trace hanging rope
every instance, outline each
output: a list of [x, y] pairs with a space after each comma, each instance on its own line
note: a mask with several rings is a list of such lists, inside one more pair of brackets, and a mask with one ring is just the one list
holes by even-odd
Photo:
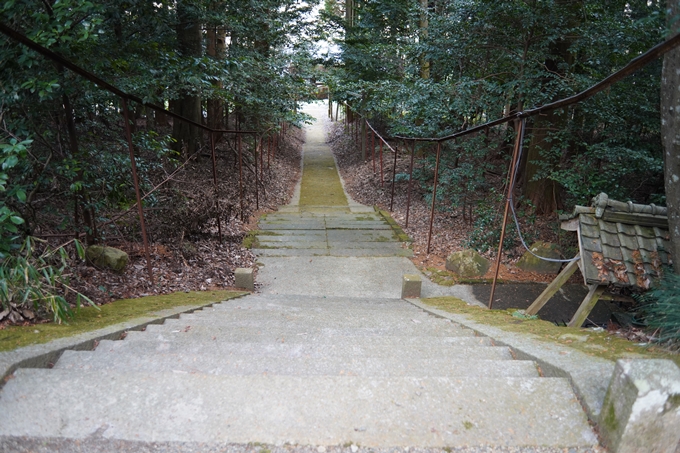
[[[576, 261], [581, 258], [577, 256], [577, 257], [567, 260], [557, 259], [540, 256], [533, 252], [527, 245], [523, 237], [514, 204], [514, 191], [516, 182], [516, 178], [515, 178], [510, 189], [508, 198], [512, 215], [516, 226], [518, 236], [522, 245], [530, 254], [539, 259], [550, 262], [568, 263], [571, 262]], [[526, 129], [526, 118], [522, 116], [521, 123], [522, 121], [521, 133], [519, 141], [519, 149], [518, 158], [514, 169], [514, 173], [517, 174], [522, 157], [523, 149], [524, 134]]]

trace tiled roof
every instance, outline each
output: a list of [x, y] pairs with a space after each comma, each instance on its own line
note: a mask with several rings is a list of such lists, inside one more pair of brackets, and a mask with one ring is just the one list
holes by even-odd
[[[621, 287], [631, 287], [641, 289], [648, 289], [660, 274], [662, 265], [670, 264], [670, 237], [667, 224], [666, 209], [652, 205], [640, 205], [609, 200], [606, 194], [601, 194], [593, 200], [593, 207], [577, 206], [571, 219], [579, 221], [577, 227], [582, 267], [586, 284], [611, 284]], [[563, 222], [564, 229], [574, 229], [567, 226], [570, 222]]]

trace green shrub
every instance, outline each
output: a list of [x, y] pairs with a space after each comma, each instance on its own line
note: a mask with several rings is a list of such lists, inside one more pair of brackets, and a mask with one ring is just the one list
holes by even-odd
[[[501, 224], [503, 219], [502, 196], [494, 191], [493, 190], [487, 199], [479, 203], [475, 211], [476, 218], [473, 225], [473, 229], [465, 243], [466, 247], [474, 249], [481, 253], [485, 253], [489, 250], [497, 250], [500, 239], [501, 231]], [[516, 228], [513, 219], [509, 218], [507, 224], [503, 247], [504, 250], [508, 250], [515, 246]]]
[[664, 343], [670, 346], [676, 347], [680, 346], [680, 275], [675, 274], [671, 270], [667, 270], [664, 274], [656, 288], [644, 295], [640, 300], [644, 303], [639, 309], [639, 318], [647, 325], [649, 329], [655, 332], [654, 336], [655, 342]]
[[[54, 322], [60, 323], [66, 321], [73, 316], [73, 311], [67, 297], [69, 293], [75, 294], [75, 304], [79, 308], [83, 300], [94, 307], [94, 302], [69, 286], [69, 276], [67, 272], [70, 259], [64, 246], [54, 249], [48, 246], [40, 253], [36, 248], [36, 241], [45, 242], [28, 236], [18, 253], [5, 257], [0, 266], [0, 315], [0, 319], [8, 316], [11, 321], [26, 319], [53, 317]], [[75, 241], [76, 254], [83, 260], [84, 250], [79, 242]]]

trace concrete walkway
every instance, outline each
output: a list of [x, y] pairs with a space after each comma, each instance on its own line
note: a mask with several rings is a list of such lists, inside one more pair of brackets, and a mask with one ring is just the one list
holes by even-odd
[[[258, 252], [260, 293], [225, 302], [127, 335], [123, 341], [102, 340], [94, 351], [66, 351], [52, 369], [19, 369], [0, 392], [0, 451], [193, 451], [312, 452], [426, 451], [445, 448], [449, 451], [523, 451], [527, 452], [592, 451], [598, 440], [567, 378], [543, 376], [534, 360], [516, 360], [516, 351], [449, 319], [436, 316], [400, 298], [401, 275], [418, 271], [405, 256], [410, 252], [386, 220], [370, 207], [361, 206], [345, 196], [330, 152], [322, 139], [324, 106], [311, 106], [310, 111], [320, 119], [308, 132], [301, 186], [292, 204], [261, 220]], [[426, 282], [424, 295], [453, 294], [469, 301], [469, 288], [440, 288]]]

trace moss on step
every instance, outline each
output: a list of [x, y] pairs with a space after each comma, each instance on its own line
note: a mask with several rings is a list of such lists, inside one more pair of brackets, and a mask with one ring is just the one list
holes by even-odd
[[249, 249], [256, 248], [261, 248], [259, 241], [258, 236], [280, 236], [281, 234], [272, 231], [260, 230], [250, 230], [245, 236], [242, 242], [242, 246]]
[[451, 297], [436, 297], [438, 298], [421, 299], [423, 303], [448, 312], [465, 315], [479, 323], [495, 326], [503, 330], [533, 335], [538, 340], [557, 344], [565, 348], [565, 354], [570, 349], [575, 349], [590, 355], [614, 361], [620, 358], [662, 358], [672, 360], [680, 366], [680, 354], [674, 354], [654, 346], [642, 346], [611, 334], [606, 331], [597, 331], [590, 329], [561, 327], [547, 321], [540, 320], [522, 319], [512, 315], [518, 309], [496, 310], [490, 310], [476, 306], [472, 306], [457, 298]]
[[403, 230], [391, 216], [390, 213], [377, 207], [375, 207], [376, 210], [390, 226], [394, 233], [397, 240], [401, 242], [412, 242], [412, 240]]
[[322, 206], [326, 207], [341, 206], [347, 206], [347, 199], [345, 195], [333, 157], [330, 153], [319, 155], [315, 155], [305, 154], [303, 162], [303, 171], [301, 185], [300, 200], [299, 204], [302, 206]]
[[157, 296], [149, 296], [136, 299], [123, 299], [101, 306], [98, 311], [95, 307], [84, 307], [76, 311], [74, 318], [67, 324], [57, 324], [51, 323], [26, 326], [13, 326], [0, 330], [0, 351], [8, 351], [33, 344], [45, 343], [56, 339], [75, 335], [95, 330], [141, 317], [152, 316], [157, 312], [167, 309], [184, 306], [189, 307], [203, 306], [211, 303], [230, 299], [244, 295], [249, 293], [233, 291], [216, 290], [202, 292], [176, 293]]
[[[423, 268], [419, 266], [419, 268], [432, 282], [442, 286], [452, 286], [458, 284], [467, 284], [467, 285], [484, 283], [489, 284], [493, 283], [493, 279], [485, 278], [463, 278], [452, 272], [446, 270], [442, 270], [432, 267]], [[507, 280], [502, 279], [498, 279], [496, 284], [502, 284], [507, 283]]]

